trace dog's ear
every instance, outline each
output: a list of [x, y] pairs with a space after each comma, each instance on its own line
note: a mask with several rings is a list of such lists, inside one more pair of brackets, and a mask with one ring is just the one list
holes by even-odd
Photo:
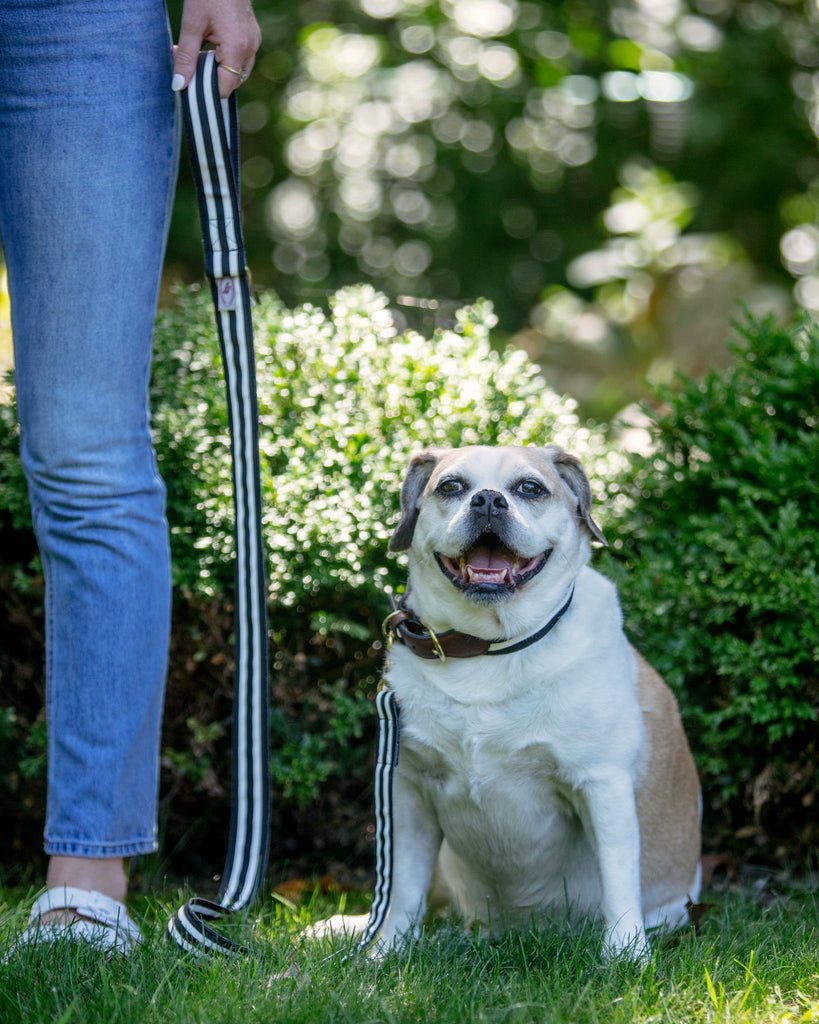
[[607, 546], [604, 535], [591, 516], [592, 494], [588, 478], [580, 460], [555, 444], [548, 444], [542, 450], [555, 467], [565, 487], [576, 500], [579, 514], [586, 528], [593, 539]]
[[403, 482], [400, 495], [402, 516], [388, 544], [388, 550], [398, 552], [407, 550], [411, 545], [417, 519], [419, 514], [421, 497], [428, 481], [442, 453], [436, 449], [427, 449], [413, 455]]

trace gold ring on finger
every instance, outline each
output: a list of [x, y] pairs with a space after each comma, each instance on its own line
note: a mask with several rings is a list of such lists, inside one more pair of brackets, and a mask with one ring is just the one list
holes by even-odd
[[221, 68], [235, 75], [239, 78], [240, 84], [244, 83], [248, 77], [248, 73], [244, 68], [238, 69], [238, 70], [224, 63], [219, 63]]

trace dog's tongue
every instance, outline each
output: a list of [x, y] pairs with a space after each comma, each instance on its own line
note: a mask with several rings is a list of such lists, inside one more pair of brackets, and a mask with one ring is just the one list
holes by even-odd
[[465, 578], [470, 582], [513, 583], [513, 574], [517, 564], [506, 550], [488, 545], [478, 544], [467, 552], [466, 559], [461, 571]]

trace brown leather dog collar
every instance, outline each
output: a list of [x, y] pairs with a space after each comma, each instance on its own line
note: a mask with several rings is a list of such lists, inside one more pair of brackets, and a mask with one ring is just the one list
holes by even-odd
[[502, 647], [494, 646], [506, 643], [505, 639], [487, 640], [455, 630], [450, 630], [436, 634], [415, 617], [402, 600], [394, 609], [385, 622], [384, 629], [387, 636], [409, 648], [415, 655], [423, 659], [444, 661], [448, 658], [465, 658], [486, 655], [496, 655], [514, 653], [535, 643], [549, 633], [568, 609], [572, 601], [574, 590], [573, 586], [564, 604], [540, 630], [521, 641]]

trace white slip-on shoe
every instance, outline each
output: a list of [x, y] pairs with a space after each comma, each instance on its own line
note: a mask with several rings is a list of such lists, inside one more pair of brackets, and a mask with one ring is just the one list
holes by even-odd
[[[37, 945], [67, 940], [86, 943], [110, 955], [117, 953], [128, 954], [142, 939], [138, 926], [130, 917], [124, 904], [97, 891], [91, 891], [60, 885], [41, 894], [33, 905], [27, 928], [20, 936], [6, 955], [6, 959], [20, 946]], [[63, 909], [72, 911], [79, 916], [70, 921], [55, 923], [44, 923], [41, 917], [49, 912]]]

